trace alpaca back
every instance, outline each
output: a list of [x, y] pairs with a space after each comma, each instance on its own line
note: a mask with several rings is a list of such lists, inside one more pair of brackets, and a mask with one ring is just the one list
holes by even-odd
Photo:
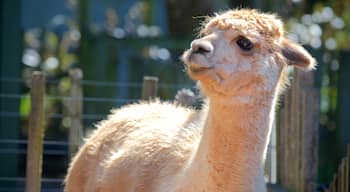
[[[97, 126], [97, 128], [86, 141], [85, 145], [81, 148], [73, 160], [67, 176], [66, 192], [77, 191], [154, 191], [161, 190], [160, 184], [167, 183], [167, 187], [171, 187], [171, 183], [175, 184], [187, 167], [199, 143], [201, 132], [201, 128], [198, 124], [201, 118], [193, 109], [186, 108], [171, 104], [157, 101], [149, 103], [144, 103], [129, 105], [117, 110], [112, 111], [112, 113], [107, 119], [100, 122]], [[170, 177], [170, 181], [163, 181]]]

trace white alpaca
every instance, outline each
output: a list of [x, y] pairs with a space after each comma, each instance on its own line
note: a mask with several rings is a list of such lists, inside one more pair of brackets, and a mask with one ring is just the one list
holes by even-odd
[[193, 41], [190, 49], [185, 52], [183, 57], [188, 73], [191, 78], [200, 82], [202, 91], [208, 98], [201, 112], [173, 104], [156, 101], [131, 105], [116, 110], [105, 120], [99, 123], [96, 130], [87, 140], [73, 160], [68, 172], [65, 189], [66, 192], [172, 192], [176, 191], [193, 192], [261, 192], [266, 191], [263, 176], [263, 163], [274, 114], [275, 105], [279, 92], [287, 82], [285, 74], [287, 65], [293, 65], [305, 69], [312, 69], [315, 64], [314, 59], [300, 46], [286, 39], [282, 22], [273, 15], [260, 13], [254, 10], [241, 9], [228, 11], [209, 19], [201, 30], [202, 37]]

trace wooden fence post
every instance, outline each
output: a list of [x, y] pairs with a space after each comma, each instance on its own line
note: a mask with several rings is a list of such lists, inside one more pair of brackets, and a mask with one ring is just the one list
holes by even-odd
[[158, 85], [158, 77], [146, 76], [145, 76], [143, 80], [142, 89], [142, 94], [141, 98], [142, 100], [146, 100], [153, 99], [157, 97]]
[[304, 88], [304, 91], [302, 95], [302, 111], [301, 109], [303, 119], [301, 129], [301, 173], [301, 191], [315, 191], [317, 186], [316, 183], [317, 179], [318, 159], [318, 140], [319, 110], [320, 96], [319, 91], [315, 88]]
[[300, 144], [301, 162], [300, 179], [301, 177], [300, 187], [301, 191], [307, 192], [308, 191], [315, 191], [317, 186], [316, 181], [317, 183], [318, 157], [318, 148], [319, 144], [318, 140], [318, 136], [320, 113], [320, 91], [318, 88], [314, 88], [314, 72], [307, 72], [299, 71], [300, 83], [302, 86], [300, 90], [301, 94], [301, 114], [302, 116], [300, 130], [301, 140]]
[[333, 179], [331, 183], [330, 188], [332, 192], [338, 192], [336, 191], [337, 189], [337, 184], [336, 186], [337, 182], [337, 176], [335, 173], [333, 176]]
[[79, 147], [82, 143], [83, 137], [82, 114], [83, 103], [83, 96], [81, 84], [81, 81], [83, 77], [83, 72], [79, 69], [73, 69], [69, 71], [69, 74], [71, 81], [70, 98], [68, 108], [68, 117], [70, 118], [71, 122], [69, 129], [69, 152], [71, 158], [77, 151]]
[[350, 144], [348, 144], [347, 147], [347, 152], [346, 157], [344, 157], [338, 167], [338, 169], [334, 175], [329, 185], [328, 191], [331, 192], [349, 192], [350, 174], [349, 170], [350, 168]]
[[41, 191], [41, 184], [42, 162], [43, 143], [44, 131], [44, 105], [45, 83], [45, 76], [40, 72], [33, 72], [31, 79], [31, 88], [30, 92], [31, 98], [31, 106], [29, 123], [28, 130], [28, 140], [27, 153], [26, 176], [26, 192], [36, 192]]
[[303, 192], [310, 191], [314, 191], [316, 186], [317, 168], [319, 112], [319, 104], [320, 98], [318, 89], [314, 87], [314, 78], [313, 73], [308, 73], [300, 71], [295, 71], [292, 85], [283, 98], [283, 105], [280, 110], [278, 128], [279, 135], [278, 144], [279, 181], [281, 182], [282, 186], [292, 191], [298, 191]]

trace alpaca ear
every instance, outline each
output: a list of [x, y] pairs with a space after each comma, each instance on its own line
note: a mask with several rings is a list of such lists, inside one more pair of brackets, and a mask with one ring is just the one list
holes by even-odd
[[316, 63], [315, 59], [300, 45], [289, 40], [285, 39], [284, 39], [282, 43], [281, 50], [282, 55], [284, 56], [286, 60], [288, 65], [292, 65], [304, 70], [310, 70], [315, 69]]

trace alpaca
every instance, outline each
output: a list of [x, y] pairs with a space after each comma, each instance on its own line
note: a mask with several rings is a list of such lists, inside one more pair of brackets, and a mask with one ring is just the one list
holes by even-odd
[[113, 111], [106, 120], [101, 121], [74, 158], [68, 171], [65, 188], [65, 192], [129, 192], [133, 191], [152, 192], [225, 192], [229, 191], [242, 192], [261, 192], [266, 191], [263, 174], [263, 165], [271, 128], [274, 116], [274, 110], [278, 96], [287, 83], [286, 68], [291, 65], [308, 71], [315, 67], [315, 61], [306, 50], [299, 45], [286, 39], [282, 22], [274, 15], [248, 9], [237, 9], [227, 11], [210, 18], [204, 23], [200, 32], [200, 37], [191, 43], [191, 48], [184, 53], [182, 57], [188, 74], [192, 79], [200, 83], [201, 91], [207, 98], [200, 111], [173, 103], [154, 101], [128, 105]]

